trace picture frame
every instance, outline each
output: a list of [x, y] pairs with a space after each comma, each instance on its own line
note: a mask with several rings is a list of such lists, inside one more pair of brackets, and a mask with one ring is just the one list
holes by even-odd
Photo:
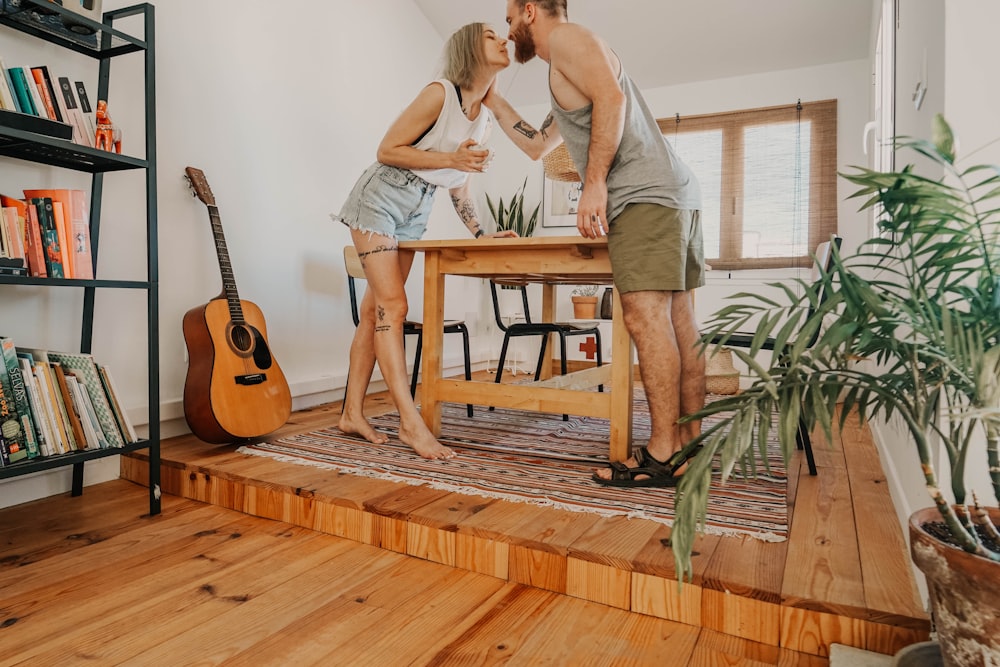
[[570, 227], [577, 227], [576, 205], [579, 200], [583, 182], [575, 181], [571, 182], [567, 181], [555, 180], [544, 177], [542, 227], [547, 228]]

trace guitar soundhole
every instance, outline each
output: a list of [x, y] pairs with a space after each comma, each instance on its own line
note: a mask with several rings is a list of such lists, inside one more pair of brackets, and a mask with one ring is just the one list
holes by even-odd
[[242, 353], [246, 353], [250, 351], [253, 345], [253, 337], [247, 327], [243, 326], [234, 326], [231, 331], [231, 340], [235, 349]]

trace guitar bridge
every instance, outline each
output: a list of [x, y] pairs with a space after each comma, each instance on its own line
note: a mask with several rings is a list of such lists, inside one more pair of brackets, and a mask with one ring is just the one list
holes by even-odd
[[265, 373], [257, 373], [255, 374], [239, 375], [234, 378], [236, 384], [240, 385], [249, 386], [258, 385], [264, 383], [267, 378]]

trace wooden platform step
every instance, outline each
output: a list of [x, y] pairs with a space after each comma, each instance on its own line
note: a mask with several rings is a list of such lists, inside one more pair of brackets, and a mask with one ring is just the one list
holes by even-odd
[[[212, 446], [187, 436], [162, 443], [162, 491], [315, 530], [429, 561], [599, 603], [806, 654], [826, 657], [833, 642], [886, 654], [929, 636], [929, 622], [916, 600], [902, 542], [880, 518], [865, 530], [888, 530], [888, 536], [876, 536], [868, 546], [861, 546], [851, 513], [852, 482], [828, 469], [814, 479], [791, 469], [792, 539], [770, 544], [749, 538], [702, 536], [696, 544], [693, 581], [678, 587], [669, 542], [670, 528], [640, 519], [610, 518], [445, 492], [237, 454], [234, 446]], [[319, 428], [334, 419], [330, 408], [297, 413], [281, 435]], [[122, 456], [122, 477], [146, 484], [148, 467], [143, 452]], [[864, 570], [881, 573], [883, 581], [866, 581]], [[874, 474], [858, 462], [861, 489], [866, 475]], [[880, 562], [864, 563], [882, 550]]]

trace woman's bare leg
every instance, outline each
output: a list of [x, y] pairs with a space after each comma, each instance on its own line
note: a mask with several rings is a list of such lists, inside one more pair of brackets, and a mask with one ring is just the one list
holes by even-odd
[[364, 401], [371, 379], [375, 364], [374, 333], [374, 298], [372, 290], [366, 290], [360, 306], [359, 321], [350, 349], [350, 358], [349, 375], [339, 427], [342, 432], [360, 435], [373, 444], [383, 444], [388, 441], [388, 437], [374, 429], [366, 419], [363, 412]]
[[[445, 459], [454, 457], [454, 452], [440, 444], [426, 426], [410, 394], [403, 337], [403, 326], [408, 307], [404, 285], [414, 258], [413, 251], [400, 251], [396, 240], [382, 236], [354, 230], [352, 236], [368, 281], [368, 291], [364, 299], [369, 302], [370, 310], [362, 313], [362, 325], [371, 330], [374, 355], [400, 416], [399, 439], [414, 449], [420, 456], [430, 459]], [[359, 349], [360, 361], [365, 362], [364, 349]]]

